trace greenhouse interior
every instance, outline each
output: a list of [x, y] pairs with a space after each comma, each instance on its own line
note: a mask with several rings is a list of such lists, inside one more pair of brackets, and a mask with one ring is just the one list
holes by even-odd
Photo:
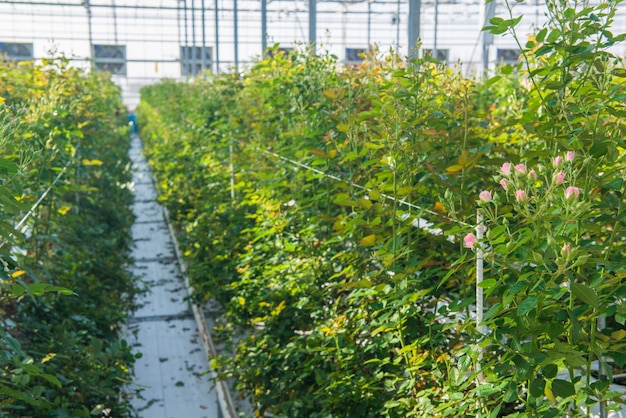
[[0, 417], [232, 418], [243, 417], [323, 418], [486, 417], [537, 418], [562, 417], [626, 418], [626, 6], [617, 0], [0, 0]]

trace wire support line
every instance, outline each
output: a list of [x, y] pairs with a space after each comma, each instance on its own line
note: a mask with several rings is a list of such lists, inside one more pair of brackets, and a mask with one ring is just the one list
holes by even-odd
[[69, 167], [74, 161], [74, 157], [76, 153], [76, 148], [72, 154], [72, 158], [55, 178], [48, 188], [44, 192], [35, 203], [18, 223], [16, 224], [15, 229], [20, 230], [26, 221], [31, 217], [34, 212], [58, 182], [63, 176]]
[[[353, 182], [325, 172], [303, 163], [280, 155], [271, 151], [255, 148], [256, 150], [280, 160], [316, 173], [333, 180], [344, 183], [354, 188], [371, 193], [373, 190]], [[379, 193], [381, 197], [405, 206], [423, 213], [439, 217], [456, 224], [460, 226], [474, 228], [475, 226], [467, 223], [447, 216], [429, 209], [414, 204], [403, 199], [399, 199], [386, 193]], [[413, 225], [434, 235], [443, 235], [443, 230], [439, 228], [432, 228], [435, 224], [421, 217], [414, 220]]]

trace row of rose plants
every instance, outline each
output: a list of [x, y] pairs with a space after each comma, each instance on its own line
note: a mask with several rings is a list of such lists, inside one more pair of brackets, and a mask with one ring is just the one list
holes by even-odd
[[[241, 393], [250, 397], [259, 412], [288, 417], [471, 416], [582, 416], [602, 401], [606, 408], [618, 408], [622, 394], [612, 391], [612, 372], [624, 364], [624, 234], [624, 68], [609, 50], [623, 39], [609, 32], [617, 4], [607, 2], [588, 9], [570, 2], [548, 2], [548, 24], [521, 44], [521, 65], [503, 67], [487, 80], [463, 78], [457, 68], [448, 68], [426, 58], [405, 61], [393, 55], [374, 54], [358, 66], [340, 68], [331, 57], [305, 51], [288, 55], [273, 53], [244, 72], [214, 75], [188, 82], [167, 81], [144, 89], [138, 113], [147, 155], [156, 173], [161, 199], [168, 207], [188, 262], [198, 304], [213, 298], [222, 309], [215, 333], [230, 348], [213, 363], [222, 378], [234, 378]], [[481, 324], [476, 325], [475, 254], [484, 257], [485, 312]], [[489, 31], [516, 36], [517, 18], [493, 18]], [[486, 230], [483, 240], [473, 230], [478, 224]]]
[[121, 340], [120, 328], [139, 289], [128, 271], [132, 241], [129, 231], [134, 216], [129, 208], [132, 198], [130, 188], [129, 137], [126, 112], [120, 98], [120, 91], [105, 74], [90, 73], [70, 67], [66, 59], [47, 59], [41, 64], [0, 62], [0, 409], [0, 417], [50, 417], [133, 416], [123, 385], [129, 381], [135, 357], [126, 343]]

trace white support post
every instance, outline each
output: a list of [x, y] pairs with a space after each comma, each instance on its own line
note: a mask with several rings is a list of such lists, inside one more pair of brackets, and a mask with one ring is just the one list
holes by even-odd
[[[477, 210], [477, 217], [476, 236], [479, 242], [476, 248], [476, 327], [480, 334], [484, 335], [486, 331], [484, 325], [482, 325], [484, 310], [484, 300], [483, 289], [480, 285], [483, 280], [483, 276], [484, 272], [483, 267], [483, 249], [481, 241], [484, 237], [485, 228], [483, 222], [483, 218], [479, 210]], [[483, 351], [479, 345], [478, 367], [480, 371], [480, 366], [483, 356]], [[479, 382], [483, 380], [482, 372], [479, 372], [478, 377]]]

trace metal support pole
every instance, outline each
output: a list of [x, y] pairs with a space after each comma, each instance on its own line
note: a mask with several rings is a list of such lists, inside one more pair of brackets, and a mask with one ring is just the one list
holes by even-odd
[[92, 71], [94, 68], [94, 46], [93, 41], [92, 20], [92, 16], [90, 4], [90, 0], [85, 0], [84, 3], [86, 8], [87, 16], [88, 29], [89, 49], [90, 47], [89, 57], [91, 61], [91, 65]]
[[438, 59], [438, 14], [439, 0], [434, 0], [434, 33], [433, 50], [432, 54], [433, 58]]
[[191, 0], [191, 14], [192, 34], [192, 38], [191, 59], [192, 63], [191, 68], [191, 75], [195, 77], [197, 74], [196, 68], [197, 68], [196, 40], [196, 29], [195, 6], [195, 0]]
[[206, 49], [206, 33], [205, 10], [205, 0], [201, 0], [201, 11], [202, 33], [202, 43], [201, 54], [202, 52], [201, 63], [202, 73], [204, 74], [207, 68]]
[[267, 0], [261, 0], [261, 18], [262, 52], [262, 56], [264, 56], [266, 52], [267, 46]]
[[316, 0], [309, 0], [309, 43], [315, 52], [316, 36], [316, 25], [317, 15]]
[[219, 70], [220, 65], [219, 46], [219, 7], [218, 0], [215, 0], [214, 20], [215, 30], [215, 72], [219, 74], [220, 68]]
[[185, 40], [184, 53], [183, 63], [184, 63], [183, 67], [184, 71], [183, 70], [183, 75], [188, 76], [190, 75], [189, 66], [190, 61], [189, 48], [188, 27], [187, 4], [186, 0], [181, 0], [183, 1], [184, 21], [184, 36]]
[[400, 14], [401, 6], [401, 0], [397, 0], [396, 5], [396, 53], [399, 53], [400, 43], [400, 28], [401, 16], [400, 18], [401, 12]]
[[114, 41], [115, 45], [118, 45], [118, 37], [117, 22], [116, 7], [115, 0], [112, 0], [112, 12], [114, 31]]
[[238, 49], [239, 48], [238, 41], [239, 43], [238, 34], [238, 4], [237, 0], [234, 0], [234, 4], [233, 8], [234, 16], [234, 57], [235, 69], [237, 70], [239, 66], [239, 62]]
[[492, 0], [491, 2], [485, 3], [481, 10], [482, 18], [480, 22], [481, 25], [479, 29], [482, 33], [482, 57], [484, 74], [486, 77], [489, 65], [490, 46], [493, 45], [494, 39], [494, 35], [487, 31], [482, 31], [482, 28], [487, 25], [490, 21], [495, 15], [496, 4], [496, 0]]
[[373, 0], [368, 0], [367, 22], [367, 40], [368, 50], [371, 46], [371, 5]]
[[181, 24], [181, 15], [180, 2], [181, 1], [177, 2], [177, 31], [178, 43], [179, 47], [182, 46]]
[[421, 0], [409, 0], [408, 32], [408, 56], [413, 58], [418, 56], [418, 43], [420, 36], [420, 26], [421, 4]]

